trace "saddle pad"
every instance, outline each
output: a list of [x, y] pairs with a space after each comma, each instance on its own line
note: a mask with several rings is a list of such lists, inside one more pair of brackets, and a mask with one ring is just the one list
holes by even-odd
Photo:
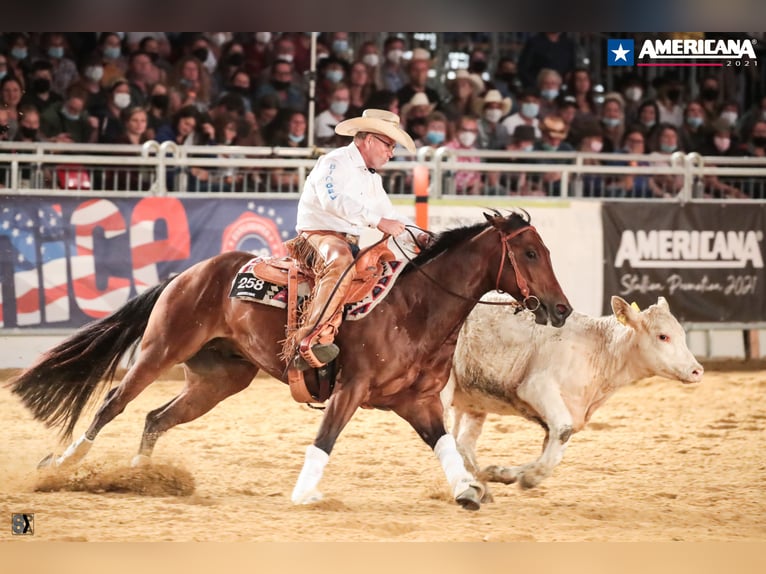
[[[260, 303], [284, 309], [287, 305], [287, 287], [266, 281], [255, 276], [252, 271], [255, 262], [261, 258], [255, 258], [244, 265], [237, 273], [233, 281], [229, 296], [231, 298], [236, 298]], [[299, 308], [311, 292], [307, 282], [298, 282], [298, 302]]]
[[398, 260], [381, 261], [382, 269], [381, 275], [371, 291], [360, 301], [347, 304], [345, 310], [344, 320], [352, 321], [361, 319], [371, 312], [379, 302], [383, 299], [395, 282], [398, 276], [405, 267], [405, 262]]
[[[277, 285], [259, 278], [252, 273], [253, 264], [261, 258], [255, 258], [244, 265], [237, 273], [231, 287], [229, 297], [242, 299], [281, 308], [287, 308], [287, 290], [285, 286]], [[380, 277], [368, 295], [360, 301], [347, 304], [344, 309], [344, 319], [352, 321], [361, 319], [372, 311], [375, 307], [386, 295], [405, 266], [404, 261], [381, 261], [382, 272]], [[305, 282], [299, 282], [298, 291], [298, 297], [299, 309], [310, 294], [309, 284]]]

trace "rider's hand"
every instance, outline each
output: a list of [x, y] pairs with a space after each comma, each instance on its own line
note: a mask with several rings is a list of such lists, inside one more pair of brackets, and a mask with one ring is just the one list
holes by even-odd
[[405, 231], [405, 226], [402, 222], [392, 219], [382, 218], [377, 226], [377, 229], [384, 233], [395, 237], [399, 235]]

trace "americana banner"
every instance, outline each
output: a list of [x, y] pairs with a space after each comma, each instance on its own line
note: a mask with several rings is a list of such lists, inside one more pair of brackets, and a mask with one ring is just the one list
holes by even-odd
[[766, 274], [764, 270], [764, 231], [766, 227], [766, 205], [759, 203], [748, 204], [688, 203], [683, 205], [662, 203], [611, 203], [602, 204], [604, 259], [604, 291], [603, 314], [611, 313], [610, 298], [614, 293], [636, 303], [642, 308], [656, 302], [659, 295], [666, 298], [674, 314], [683, 322], [734, 322], [749, 323], [766, 321]]
[[196, 263], [225, 251], [244, 250], [259, 255], [285, 255], [283, 241], [294, 235], [297, 207], [295, 199], [176, 198], [171, 196], [136, 198], [90, 198], [0, 195], [0, 329], [21, 329], [25, 330], [78, 327], [110, 313], [120, 307], [132, 297], [171, 275], [179, 273]]

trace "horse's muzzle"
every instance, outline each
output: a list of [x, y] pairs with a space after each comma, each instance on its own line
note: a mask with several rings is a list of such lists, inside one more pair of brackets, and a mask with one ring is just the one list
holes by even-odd
[[540, 304], [535, 308], [527, 307], [534, 313], [536, 323], [542, 325], [548, 324], [549, 320], [552, 326], [557, 327], [561, 327], [565, 324], [567, 317], [571, 314], [572, 309], [568, 302], [562, 303], [547, 304], [543, 302], [539, 302]]

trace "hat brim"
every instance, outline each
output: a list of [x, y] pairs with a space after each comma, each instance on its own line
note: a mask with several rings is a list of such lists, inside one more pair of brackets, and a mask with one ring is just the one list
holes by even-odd
[[[502, 113], [503, 117], [508, 115], [512, 107], [512, 101], [508, 98], [503, 98], [503, 100], [499, 102], [494, 101], [489, 103], [502, 103]], [[485, 100], [480, 98], [475, 102], [474, 107], [474, 113], [479, 116], [483, 112], [485, 103], [487, 103]]]
[[398, 126], [384, 120], [375, 118], [355, 117], [343, 121], [336, 125], [335, 130], [336, 133], [343, 136], [354, 136], [359, 132], [367, 132], [385, 135], [401, 145], [411, 153], [416, 153], [417, 149], [414, 142], [410, 136]]

